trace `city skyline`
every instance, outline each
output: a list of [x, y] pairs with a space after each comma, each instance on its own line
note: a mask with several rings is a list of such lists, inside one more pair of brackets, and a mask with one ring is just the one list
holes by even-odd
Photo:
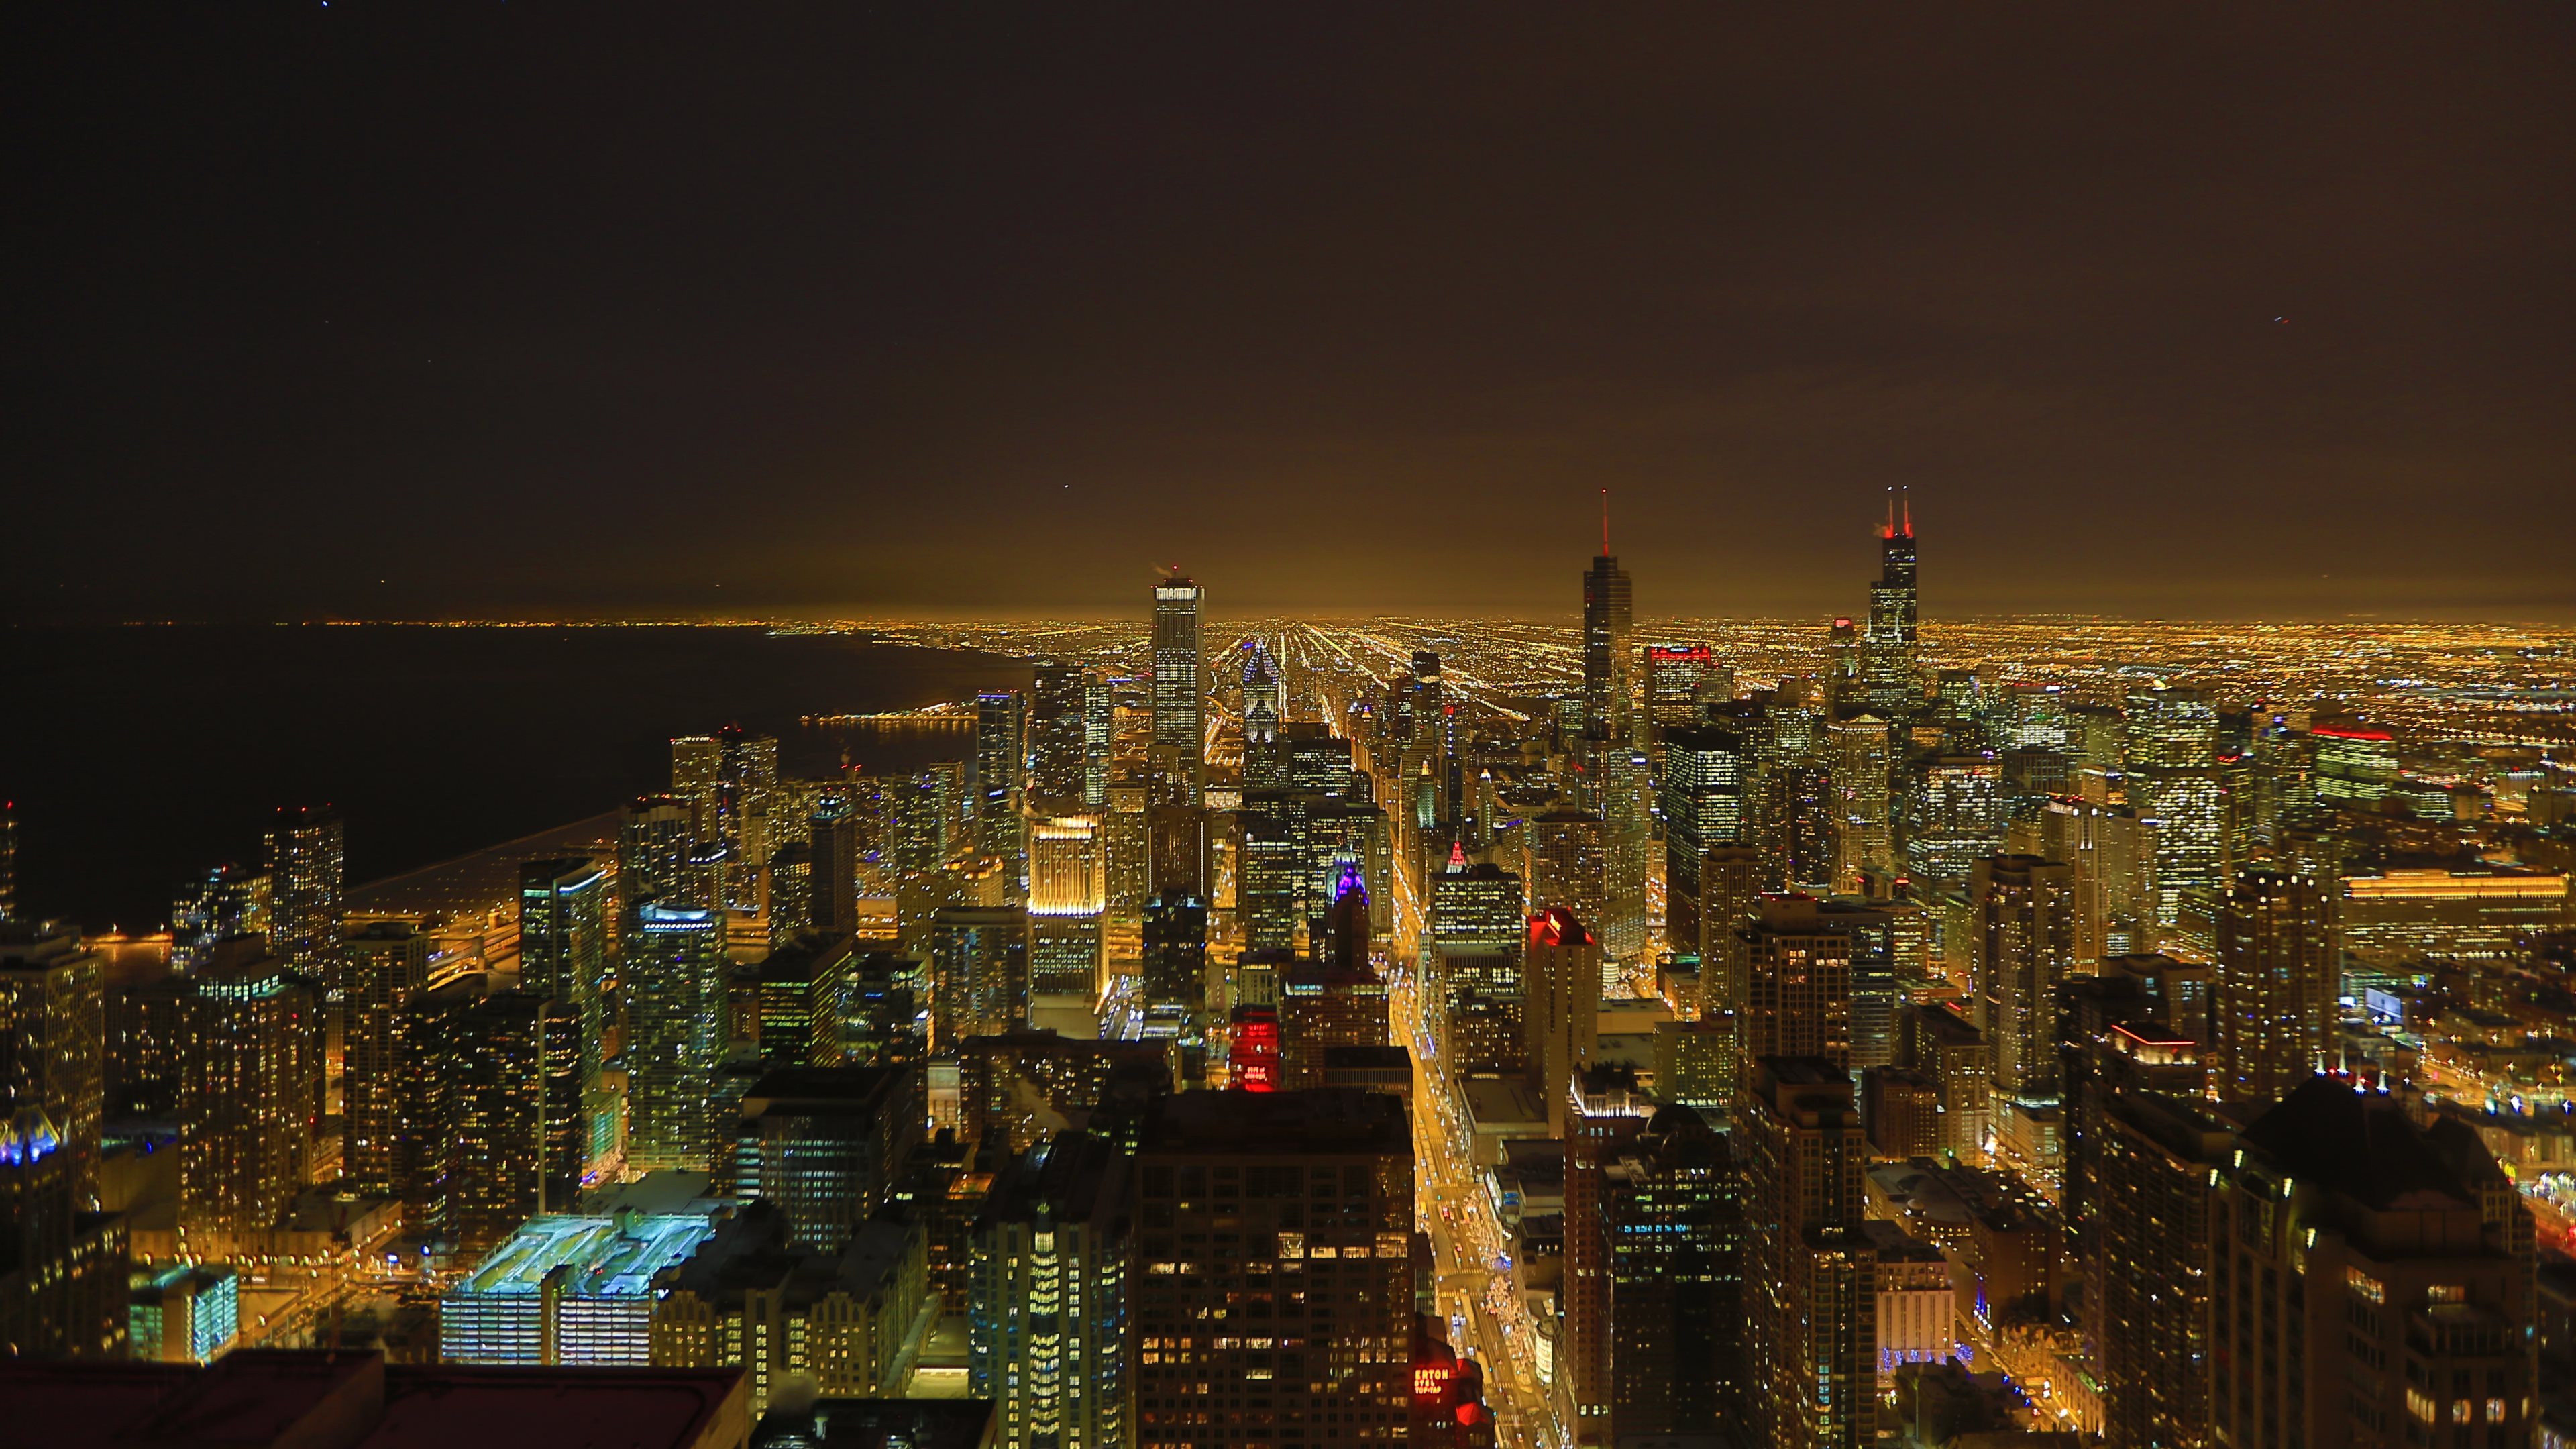
[[2576, 579], [2554, 537], [2576, 441], [2576, 25], [2545, 7], [1976, 12], [860, 8], [577, 15], [540, 0], [299, 0], [295, 7], [50, 12], [11, 29], [23, 272], [1, 456], [22, 544], [1, 580], [0, 1180], [0, 1440], [79, 1446], [857, 1449], [2564, 1449], [2576, 1436]]

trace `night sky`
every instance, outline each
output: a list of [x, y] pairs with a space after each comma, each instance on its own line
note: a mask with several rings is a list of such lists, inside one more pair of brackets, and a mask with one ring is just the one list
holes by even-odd
[[1177, 561], [1210, 585], [1212, 609], [1572, 611], [1603, 485], [1642, 612], [1815, 613], [1859, 608], [1885, 486], [1913, 489], [1927, 612], [2576, 617], [2576, 11], [2565, 5], [1618, 7], [716, 5], [338, 4], [12, 6], [0, 29], [8, 136], [4, 608], [25, 618], [1141, 611], [1153, 566]]

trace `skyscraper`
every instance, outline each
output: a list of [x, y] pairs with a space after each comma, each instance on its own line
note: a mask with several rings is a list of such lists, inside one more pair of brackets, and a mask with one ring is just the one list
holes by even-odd
[[1598, 1049], [1598, 1011], [1601, 998], [1599, 942], [1583, 923], [1562, 907], [1549, 907], [1530, 917], [1525, 938], [1523, 977], [1527, 998], [1523, 1016], [1530, 1038], [1526, 1056], [1547, 1113], [1552, 1137], [1564, 1135], [1573, 1084], [1591, 1064]]
[[1870, 710], [1903, 725], [1919, 710], [1920, 690], [1916, 680], [1917, 624], [1917, 555], [1910, 517], [1910, 499], [1903, 498], [1901, 489], [1893, 489], [1882, 537], [1882, 574], [1871, 587], [1868, 622], [1861, 644], [1862, 683]]
[[1030, 992], [1095, 1000], [1103, 983], [1106, 867], [1099, 818], [1080, 814], [1039, 818], [1029, 825]]
[[23, 1100], [0, 1116], [0, 1343], [12, 1359], [68, 1358], [121, 1360], [126, 1357], [128, 1242], [124, 1217], [85, 1211], [75, 1163], [41, 1105]]
[[1712, 725], [1674, 727], [1665, 731], [1662, 800], [1665, 830], [1667, 917], [1665, 938], [1676, 949], [1696, 952], [1700, 947], [1703, 895], [1700, 866], [1709, 849], [1747, 844], [1745, 782], [1749, 772], [1744, 735]]
[[967, 1037], [1015, 1030], [1027, 1026], [1029, 985], [1029, 916], [1022, 907], [948, 907], [936, 912], [931, 929], [933, 1046], [945, 1052]]
[[[855, 808], [845, 794], [830, 792], [820, 797], [809, 819], [810, 864], [808, 921], [813, 928], [831, 934], [854, 933], [858, 925], [857, 890], [857, 822]], [[907, 869], [936, 870], [940, 861], [914, 866], [907, 857]], [[928, 850], [901, 852], [907, 856], [934, 853]]]
[[2212, 897], [2222, 888], [2222, 797], [2216, 758], [2217, 712], [2206, 692], [2194, 689], [2166, 688], [2132, 693], [2126, 702], [2125, 737], [2128, 754], [2125, 770], [2129, 799], [2143, 820], [2153, 821], [2155, 914], [2157, 927], [2171, 930], [2182, 920], [2185, 895], [2196, 892]]
[[351, 935], [343, 944], [345, 976], [342, 1177], [347, 1190], [363, 1195], [392, 1196], [399, 1188], [401, 1104], [399, 1017], [409, 1002], [427, 988], [431, 940], [407, 922], [380, 920]]
[[1091, 672], [1080, 666], [1048, 662], [1036, 667], [1029, 701], [1028, 748], [1030, 759], [1030, 789], [1049, 804], [1044, 808], [1060, 810], [1085, 798], [1089, 761], [1088, 724]]
[[2217, 1442], [2248, 1449], [2411, 1443], [2521, 1446], [2533, 1442], [2535, 1313], [2529, 1266], [2533, 1228], [2528, 1210], [2471, 1126], [2450, 1117], [2419, 1128], [2396, 1099], [2358, 1093], [2342, 1081], [2313, 1077], [2245, 1129], [2218, 1175], [2211, 1313], [2212, 1406]]
[[2059, 1092], [2058, 987], [2073, 974], [2075, 951], [2074, 895], [2071, 868], [2025, 854], [1981, 858], [1973, 864], [1969, 899], [1978, 924], [1972, 954], [1977, 1023], [1994, 1049], [1996, 1090], [2025, 1103], [2056, 1102]]
[[922, 1135], [922, 1085], [915, 1067], [773, 1067], [744, 1091], [738, 1121], [727, 1125], [735, 1137], [735, 1195], [775, 1202], [788, 1217], [790, 1245], [807, 1251], [837, 1252], [848, 1246], [859, 1225], [890, 1200]]
[[1205, 663], [1202, 636], [1202, 590], [1193, 581], [1176, 572], [1155, 584], [1152, 631], [1153, 676], [1150, 762], [1155, 803], [1193, 807], [1201, 805], [1204, 786], [1203, 700], [1205, 691]]
[[2215, 1054], [2227, 1096], [2266, 1100], [2281, 1099], [2327, 1064], [2337, 1022], [2338, 964], [2329, 957], [2323, 901], [2314, 883], [2303, 877], [2267, 871], [2241, 873], [2230, 892], [2221, 928], [2220, 962], [2214, 989]]
[[191, 979], [182, 1012], [181, 1136], [179, 1230], [190, 1253], [221, 1258], [240, 1234], [265, 1231], [276, 1223], [309, 1180], [310, 1156], [321, 1107], [320, 987], [277, 956], [246, 940], [220, 952], [210, 968]]
[[1489, 864], [1468, 864], [1461, 853], [1432, 881], [1431, 949], [1437, 1020], [1434, 1029], [1450, 1072], [1521, 1074], [1529, 1067], [1528, 996], [1524, 973], [1528, 912], [1520, 877]]
[[1137, 1155], [1138, 1223], [1131, 1294], [1139, 1449], [1295, 1441], [1326, 1449], [1399, 1444], [1407, 1438], [1414, 1317], [1414, 1168], [1410, 1125], [1400, 1098], [1360, 1089], [1304, 1092], [1188, 1092], [1160, 1098], [1145, 1123]]
[[45, 1115], [76, 1208], [87, 1210], [95, 1201], [105, 1095], [107, 1001], [101, 954], [85, 948], [75, 923], [16, 920], [0, 923], [0, 1120], [34, 1107]]
[[1142, 989], [1150, 1006], [1179, 1006], [1195, 1013], [1205, 1006], [1208, 915], [1205, 900], [1182, 891], [1155, 895], [1145, 903], [1142, 933]]
[[1135, 1442], [1128, 1270], [1134, 1184], [1131, 1161], [1111, 1142], [1086, 1133], [1063, 1130], [1016, 1160], [992, 1187], [974, 1229], [973, 1286], [968, 1304], [970, 1393], [995, 1401], [998, 1449], [1124, 1449]]
[[583, 1046], [580, 1016], [572, 1004], [527, 988], [484, 996], [481, 977], [468, 977], [414, 998], [396, 1018], [400, 1060], [399, 1187], [408, 1224], [471, 1255], [497, 1243], [534, 1215], [572, 1211], [590, 1155], [590, 1129], [582, 1095]]
[[1736, 1418], [1743, 1371], [1741, 1184], [1725, 1140], [1692, 1108], [1669, 1104], [1651, 1108], [1617, 1085], [1592, 1093], [1568, 1143], [1565, 1231], [1570, 1310], [1566, 1329], [1576, 1382], [1577, 1442], [1612, 1444], [1647, 1435], [1686, 1434]]
[[584, 1165], [612, 1159], [621, 1144], [622, 1115], [603, 1078], [613, 1002], [608, 1001], [610, 974], [607, 945], [610, 874], [587, 857], [532, 861], [522, 866], [520, 900], [520, 979], [524, 990], [561, 1002], [572, 1012], [579, 1031], [578, 1093], [585, 1126]]
[[1820, 1058], [1846, 1073], [1851, 1058], [1853, 941], [1849, 926], [1825, 914], [1813, 897], [1791, 895], [1763, 898], [1757, 918], [1746, 927], [1747, 981], [1741, 1020], [1741, 1059], [1749, 1066], [1760, 1057]]
[[329, 982], [340, 944], [345, 913], [343, 827], [337, 812], [327, 807], [280, 808], [266, 838], [266, 864], [273, 892], [270, 946], [295, 969]]
[[2088, 1340], [2101, 1376], [2105, 1434], [2121, 1444], [2200, 1445], [2210, 1443], [2211, 1273], [2216, 1179], [2228, 1162], [2234, 1136], [2185, 1098], [2140, 1092], [2104, 1102], [2098, 1139], [2090, 1145], [2090, 1199], [2098, 1214], [2093, 1250], [2085, 1255]]
[[1745, 1170], [1747, 1339], [1751, 1349], [1745, 1408], [1755, 1443], [1773, 1449], [1857, 1449], [1874, 1441], [1876, 1420], [1875, 1253], [1864, 1227], [1863, 1177], [1868, 1158], [1850, 1077], [1833, 1061], [1807, 1056], [1763, 1056], [1753, 1064], [1737, 1128]]
[[1834, 889], [1845, 894], [1872, 894], [1871, 885], [1892, 880], [1896, 869], [1890, 806], [1891, 759], [1888, 721], [1872, 713], [1835, 721], [1826, 728], [1835, 838]]
[[1016, 881], [1024, 881], [1026, 842], [1022, 806], [1027, 754], [1025, 697], [1017, 690], [985, 690], [978, 693], [977, 710], [974, 805], [979, 852], [1005, 862], [1008, 874]]
[[1649, 644], [1644, 651], [1647, 704], [1650, 722], [1659, 732], [1697, 722], [1701, 716], [1701, 687], [1703, 678], [1717, 668], [1713, 653], [1706, 644]]
[[844, 1006], [857, 974], [855, 943], [852, 937], [808, 931], [778, 943], [756, 967], [759, 1053], [763, 1061], [779, 1066], [836, 1066], [842, 1063], [845, 1046]]
[[2078, 797], [2060, 796], [2045, 803], [2040, 818], [2040, 854], [2071, 867], [2075, 904], [2075, 960], [2093, 969], [2112, 957], [2146, 951], [2153, 943], [2152, 847], [2133, 810]]
[[265, 940], [272, 930], [273, 886], [270, 874], [227, 863], [190, 879], [175, 892], [171, 915], [172, 931], [171, 964], [174, 974], [187, 975], [211, 960], [215, 943], [235, 936], [257, 936]]
[[700, 906], [666, 906], [648, 899], [628, 912], [623, 960], [626, 1029], [621, 1058], [627, 1065], [627, 1160], [642, 1167], [706, 1171], [714, 1165], [718, 1138], [714, 1114], [715, 1071], [725, 1052], [723, 913]]
[[1631, 580], [1609, 551], [1606, 492], [1604, 496], [1602, 553], [1594, 558], [1583, 579], [1583, 693], [1586, 734], [1625, 745], [1633, 740], [1633, 592]]

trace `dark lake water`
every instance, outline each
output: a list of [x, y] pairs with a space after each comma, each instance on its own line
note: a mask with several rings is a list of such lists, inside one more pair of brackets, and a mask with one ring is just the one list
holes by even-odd
[[[613, 808], [629, 796], [667, 786], [668, 738], [733, 723], [779, 735], [790, 774], [829, 769], [845, 741], [796, 728], [799, 715], [901, 710], [1029, 679], [1028, 667], [993, 655], [876, 645], [848, 636], [773, 636], [759, 629], [669, 627], [448, 629], [405, 626], [159, 626], [0, 630], [0, 798], [14, 800], [19, 823], [18, 894], [21, 913], [76, 918], [91, 928], [157, 929], [181, 878], [223, 860], [256, 860], [264, 824], [277, 805], [331, 802], [344, 814], [352, 885]], [[872, 772], [904, 770], [970, 749], [962, 733], [869, 734], [857, 762]]]

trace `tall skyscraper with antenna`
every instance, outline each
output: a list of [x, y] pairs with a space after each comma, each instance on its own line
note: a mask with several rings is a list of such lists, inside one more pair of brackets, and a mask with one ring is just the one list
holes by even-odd
[[1646, 949], [1646, 883], [1650, 830], [1634, 715], [1633, 591], [1631, 580], [1610, 550], [1607, 489], [1602, 490], [1602, 550], [1584, 575], [1584, 754], [1590, 805], [1604, 817], [1604, 910], [1594, 924], [1606, 958], [1619, 962], [1632, 961]]
[[1870, 608], [1862, 648], [1863, 686], [1868, 707], [1902, 728], [1915, 711], [1919, 691], [1915, 679], [1917, 648], [1917, 554], [1910, 516], [1910, 501], [1900, 487], [1890, 489], [1887, 519], [1882, 531], [1882, 574], [1870, 589]]
[[1602, 548], [1584, 577], [1584, 702], [1587, 733], [1624, 742], [1631, 738], [1632, 678], [1633, 590], [1631, 580], [1610, 550], [1607, 490], [1602, 490]]

